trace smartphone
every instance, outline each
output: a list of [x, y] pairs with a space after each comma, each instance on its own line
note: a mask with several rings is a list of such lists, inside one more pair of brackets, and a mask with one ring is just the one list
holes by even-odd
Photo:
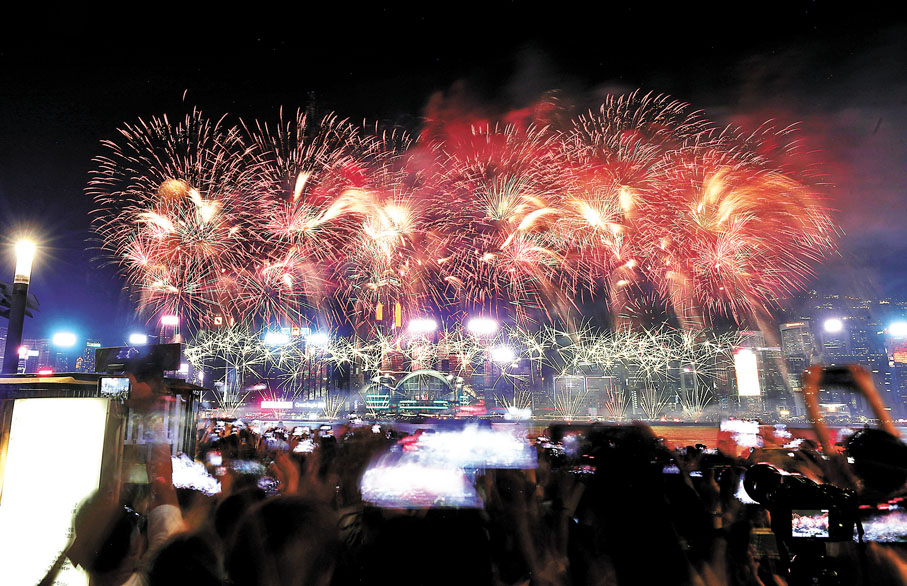
[[819, 386], [823, 389], [831, 389], [856, 388], [856, 383], [850, 368], [840, 366], [823, 368]]
[[131, 384], [128, 378], [124, 377], [101, 377], [99, 381], [99, 392], [102, 397], [119, 398], [129, 399]]
[[317, 447], [315, 443], [312, 439], [304, 439], [299, 442], [294, 449], [294, 453], [310, 453], [314, 452]]
[[360, 489], [363, 501], [373, 506], [384, 508], [407, 509], [451, 508], [482, 508], [483, 502], [471, 479], [463, 469], [423, 460], [413, 455], [400, 452], [383, 455], [372, 461], [360, 479]]
[[664, 465], [662, 473], [666, 475], [677, 475], [681, 474], [681, 470], [679, 468], [676, 464], [671, 463], [671, 464]]

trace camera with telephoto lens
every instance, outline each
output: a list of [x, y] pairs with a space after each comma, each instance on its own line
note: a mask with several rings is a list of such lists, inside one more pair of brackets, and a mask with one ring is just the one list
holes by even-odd
[[744, 479], [744, 488], [750, 497], [768, 509], [771, 515], [772, 529], [778, 539], [795, 547], [797, 543], [814, 542], [834, 542], [853, 541], [857, 521], [858, 503], [856, 492], [827, 483], [820, 484], [802, 475], [783, 472], [768, 464], [762, 463], [751, 466], [746, 472]]

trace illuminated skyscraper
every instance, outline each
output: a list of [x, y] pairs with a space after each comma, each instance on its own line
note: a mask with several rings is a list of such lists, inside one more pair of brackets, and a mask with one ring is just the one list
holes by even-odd
[[814, 353], [815, 340], [811, 332], [809, 320], [800, 320], [802, 321], [784, 323], [780, 324], [781, 344], [782, 353], [785, 358], [798, 357], [809, 360]]
[[95, 350], [101, 347], [101, 342], [97, 340], [87, 340], [86, 345], [81, 355], [76, 359], [75, 366], [75, 372], [95, 372]]
[[51, 352], [51, 341], [48, 339], [24, 339], [22, 343], [22, 348], [27, 348], [27, 355], [25, 359], [25, 368], [24, 372], [35, 373], [39, 370], [49, 368], [53, 368], [54, 362]]

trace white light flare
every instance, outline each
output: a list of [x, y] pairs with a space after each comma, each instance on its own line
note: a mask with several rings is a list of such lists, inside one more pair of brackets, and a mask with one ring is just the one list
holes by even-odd
[[491, 318], [483, 317], [476, 317], [471, 319], [467, 323], [467, 329], [476, 336], [489, 336], [494, 334], [499, 330], [499, 325], [497, 321]]
[[429, 334], [437, 330], [438, 325], [435, 319], [429, 318], [416, 318], [409, 321], [408, 325], [408, 329], [411, 334], [418, 335], [424, 335]]

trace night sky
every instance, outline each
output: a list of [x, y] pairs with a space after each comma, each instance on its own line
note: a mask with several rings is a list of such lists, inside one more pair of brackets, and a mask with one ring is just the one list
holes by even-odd
[[663, 8], [625, 3], [586, 9], [553, 2], [559, 11], [503, 2], [493, 8], [451, 3], [447, 12], [428, 12], [429, 2], [412, 9], [362, 8], [338, 2], [336, 13], [248, 5], [241, 14], [168, 12], [157, 6], [152, 19], [105, 24], [94, 15], [32, 15], [9, 23], [0, 38], [0, 223], [2, 280], [12, 280], [12, 240], [28, 232], [42, 244], [30, 289], [42, 303], [38, 317], [26, 321], [25, 337], [42, 337], [64, 327], [115, 345], [141, 322], [114, 268], [97, 259], [89, 226], [92, 201], [83, 193], [102, 139], [113, 138], [120, 124], [165, 113], [177, 119], [196, 106], [212, 116], [275, 121], [280, 105], [291, 111], [310, 105], [356, 119], [378, 120], [416, 130], [431, 96], [440, 92], [478, 113], [492, 115], [527, 106], [552, 89], [576, 112], [596, 105], [605, 93], [640, 89], [666, 93], [688, 102], [714, 120], [753, 129], [769, 118], [781, 125], [799, 122], [803, 148], [819, 161], [830, 185], [827, 192], [842, 227], [841, 257], [825, 263], [813, 285], [820, 289], [907, 297], [907, 39], [907, 18], [865, 4], [838, 7], [824, 2], [759, 3], [748, 12], [729, 12], [729, 3]]

